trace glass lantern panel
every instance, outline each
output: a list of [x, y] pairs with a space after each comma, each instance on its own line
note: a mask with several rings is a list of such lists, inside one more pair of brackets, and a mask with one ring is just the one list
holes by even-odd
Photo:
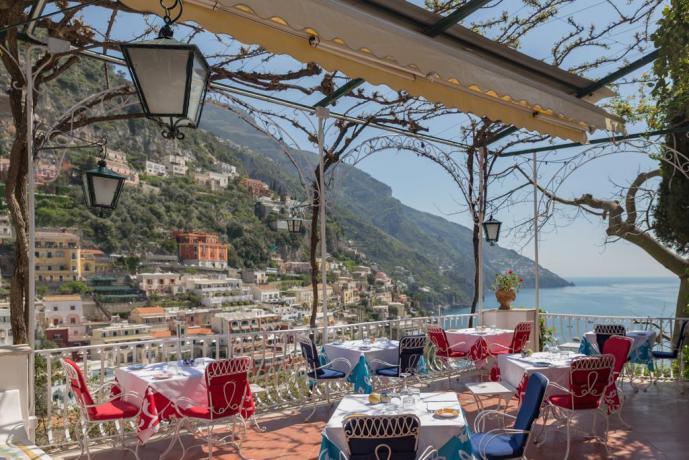
[[189, 98], [188, 117], [195, 125], [198, 125], [200, 115], [202, 106], [205, 88], [208, 76], [208, 70], [199, 54], [195, 52], [194, 57], [192, 72]]
[[116, 178], [97, 176], [92, 176], [93, 196], [93, 206], [106, 207], [111, 207], [117, 191], [120, 180]]
[[128, 50], [134, 73], [139, 83], [140, 89], [149, 111], [150, 115], [176, 114], [183, 115], [186, 96], [187, 66], [190, 50], [159, 47], [135, 47], [128, 47]]

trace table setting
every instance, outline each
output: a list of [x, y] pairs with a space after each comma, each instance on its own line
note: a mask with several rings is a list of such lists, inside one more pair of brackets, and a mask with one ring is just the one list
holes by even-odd
[[[654, 364], [652, 356], [652, 350], [656, 340], [657, 333], [653, 330], [635, 330], [626, 332], [625, 336], [633, 339], [628, 358], [628, 362], [634, 364], [646, 365], [649, 371], [654, 371]], [[593, 331], [587, 331], [584, 335], [580, 343], [579, 352], [588, 356], [600, 354], [596, 338], [596, 333]]]
[[417, 452], [421, 453], [430, 447], [437, 449], [439, 458], [450, 460], [459, 460], [471, 457], [470, 431], [456, 392], [437, 392], [421, 393], [417, 388], [409, 388], [405, 386], [399, 393], [385, 394], [373, 393], [369, 395], [353, 394], [343, 397], [324, 429], [319, 458], [335, 460], [340, 458], [340, 452], [349, 453], [343, 423], [351, 415], [416, 415], [420, 421]]
[[[137, 435], [141, 443], [144, 443], [158, 431], [162, 421], [178, 417], [175, 402], [181, 399], [203, 406], [208, 404], [208, 396], [205, 375], [205, 368], [214, 360], [210, 358], [191, 359], [151, 364], [147, 365], [135, 364], [115, 369], [115, 377], [119, 390], [123, 393], [133, 392], [143, 396], [143, 405], [137, 429]], [[246, 420], [254, 414], [255, 408], [250, 388], [247, 388], [242, 415]]]
[[371, 382], [371, 376], [378, 368], [385, 367], [384, 363], [397, 364], [399, 357], [399, 341], [386, 338], [367, 338], [362, 340], [334, 341], [324, 345], [321, 351], [321, 355], [326, 362], [340, 358], [346, 358], [353, 366], [351, 370], [343, 363], [335, 363], [332, 367], [347, 374], [347, 381], [354, 384], [356, 393], [370, 393], [373, 389]]
[[494, 324], [487, 327], [483, 326], [478, 326], [474, 328], [456, 329], [448, 329], [446, 332], [449, 344], [453, 349], [465, 352], [472, 361], [477, 362], [484, 362], [490, 355], [490, 351], [495, 348], [509, 347], [511, 343], [513, 335], [513, 330], [505, 329], [499, 329]]

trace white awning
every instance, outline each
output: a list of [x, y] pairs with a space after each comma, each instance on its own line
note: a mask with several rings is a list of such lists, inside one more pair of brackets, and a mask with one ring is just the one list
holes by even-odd
[[[338, 70], [352, 78], [361, 78], [372, 84], [382, 84], [443, 105], [528, 130], [585, 143], [589, 132], [599, 129], [623, 133], [623, 121], [586, 100], [579, 99], [556, 85], [545, 84], [542, 79], [530, 77], [529, 71], [500, 63], [458, 43], [449, 35], [430, 37], [411, 27], [398, 17], [372, 2], [352, 0], [185, 0], [182, 21], [193, 21], [214, 33], [225, 33], [244, 43], [261, 45], [270, 52], [289, 55], [302, 62], [315, 62], [330, 71]], [[121, 0], [128, 6], [137, 10], [161, 14], [159, 0]]]

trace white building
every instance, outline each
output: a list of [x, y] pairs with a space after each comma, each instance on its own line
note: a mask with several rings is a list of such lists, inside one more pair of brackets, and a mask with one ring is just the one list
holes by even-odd
[[277, 303], [281, 301], [280, 290], [274, 287], [268, 286], [253, 286], [252, 291], [253, 297], [255, 301], [265, 303]]
[[223, 334], [230, 333], [252, 332], [274, 330], [281, 324], [281, 318], [278, 314], [266, 312], [260, 309], [252, 309], [247, 311], [227, 312], [218, 313], [211, 319], [211, 325], [214, 332]]
[[147, 160], [145, 163], [145, 170], [147, 175], [164, 177], [167, 176], [167, 170], [165, 165]]
[[251, 301], [253, 298], [247, 288], [244, 288], [241, 280], [234, 278], [225, 277], [213, 279], [203, 278], [187, 278], [185, 283], [187, 289], [200, 296], [202, 304], [207, 307], [222, 307], [224, 304], [241, 301]]
[[12, 332], [10, 318], [10, 314], [9, 303], [0, 304], [0, 345], [12, 345], [13, 343]]
[[185, 283], [182, 275], [175, 273], [143, 273], [136, 276], [140, 289], [144, 291], [148, 297], [150, 294], [164, 295], [176, 295], [186, 291]]
[[152, 327], [148, 325], [138, 324], [132, 324], [125, 322], [110, 325], [102, 328], [94, 329], [92, 333], [92, 343], [96, 344], [131, 341], [149, 340], [154, 337], [151, 335]]
[[177, 155], [171, 154], [166, 156], [165, 161], [166, 167], [167, 165], [167, 170], [170, 175], [186, 175], [188, 171], [187, 158], [183, 155]]
[[379, 320], [387, 320], [389, 316], [389, 312], [388, 305], [374, 305], [373, 307], [372, 305], [372, 310], [376, 313], [377, 313]]
[[13, 227], [11, 223], [9, 214], [3, 212], [0, 216], [0, 242], [4, 242], [9, 241], [14, 239]]
[[65, 327], [68, 331], [68, 342], [83, 341], [86, 337], [86, 328], [83, 317], [83, 303], [80, 295], [50, 295], [44, 297], [43, 301], [44, 305], [44, 317], [48, 327]]
[[223, 162], [218, 162], [216, 163], [219, 168], [221, 172], [229, 176], [229, 178], [233, 178], [238, 176], [237, 168], [233, 165]]

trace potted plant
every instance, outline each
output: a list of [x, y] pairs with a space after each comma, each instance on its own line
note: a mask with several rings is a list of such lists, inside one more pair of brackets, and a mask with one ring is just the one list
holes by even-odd
[[498, 273], [492, 286], [495, 291], [496, 298], [500, 305], [500, 310], [510, 310], [512, 302], [515, 300], [517, 291], [518, 291], [523, 281], [521, 277], [515, 273], [511, 269], [503, 273]]

